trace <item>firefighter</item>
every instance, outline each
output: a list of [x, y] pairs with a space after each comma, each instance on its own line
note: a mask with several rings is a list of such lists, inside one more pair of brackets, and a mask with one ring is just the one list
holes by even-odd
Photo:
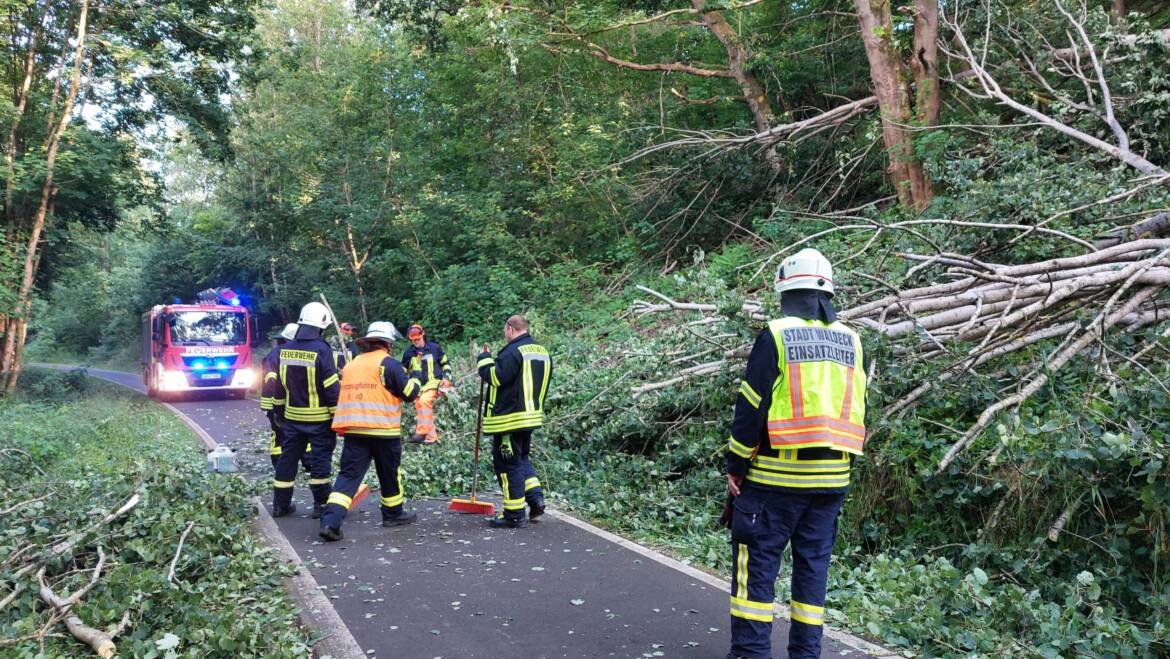
[[390, 355], [392, 342], [402, 337], [391, 322], [374, 322], [369, 326], [366, 336], [357, 341], [363, 353], [346, 366], [342, 375], [340, 396], [332, 427], [344, 440], [338, 476], [321, 519], [319, 536], [328, 542], [342, 539], [341, 525], [372, 460], [380, 483], [382, 525], [388, 527], [412, 523], [418, 514], [404, 509], [404, 496], [399, 468], [402, 453], [401, 424], [402, 402], [416, 399], [421, 387], [417, 372], [407, 376], [402, 364]]
[[[276, 362], [280, 348], [294, 338], [298, 327], [297, 323], [288, 323], [281, 332], [273, 336], [274, 348], [262, 359], [262, 378], [260, 406], [265, 413], [269, 421], [271, 430], [269, 451], [274, 470], [282, 451], [283, 440], [276, 412], [273, 405], [275, 382], [277, 377]], [[307, 473], [309, 469], [309, 448], [302, 458], [301, 463]]]
[[281, 455], [276, 466], [272, 516], [279, 517], [296, 511], [292, 496], [298, 463], [308, 448], [312, 448], [309, 459], [309, 483], [314, 499], [313, 518], [320, 517], [329, 495], [331, 462], [336, 440], [331, 425], [339, 391], [339, 379], [331, 348], [322, 337], [323, 331], [333, 320], [323, 303], [311, 302], [303, 307], [294, 339], [282, 347], [278, 353], [272, 403], [284, 435]]
[[345, 321], [338, 326], [339, 335], [337, 339], [337, 344], [339, 348], [333, 351], [335, 366], [339, 373], [343, 370], [347, 362], [346, 353], [355, 358], [359, 353], [358, 349], [351, 338], [355, 330], [354, 325]]
[[543, 425], [543, 404], [551, 377], [552, 363], [548, 351], [531, 338], [527, 321], [522, 315], [514, 315], [507, 320], [504, 327], [505, 345], [493, 359], [488, 346], [484, 345], [477, 363], [479, 375], [488, 385], [488, 394], [484, 409], [483, 432], [492, 435], [493, 466], [503, 493], [504, 504], [502, 513], [489, 523], [494, 528], [517, 528], [525, 525], [525, 503], [529, 508], [528, 519], [535, 519], [544, 513], [545, 507], [541, 485], [530, 459], [532, 432]]
[[404, 352], [402, 362], [412, 370], [421, 372], [422, 391], [415, 400], [416, 422], [415, 430], [410, 439], [412, 443], [435, 443], [439, 440], [435, 424], [434, 407], [440, 393], [449, 389], [452, 385], [448, 376], [450, 369], [448, 360], [438, 343], [426, 339], [425, 329], [419, 324], [412, 324], [408, 330], [408, 337], [412, 344]]
[[781, 318], [771, 320], [755, 341], [737, 397], [727, 455], [727, 482], [731, 503], [732, 589], [730, 601], [731, 627], [731, 657], [771, 657], [771, 629], [775, 583], [783, 550], [791, 542], [793, 559], [790, 609], [789, 658], [820, 657], [828, 566], [837, 531], [837, 518], [849, 485], [852, 456], [862, 455], [866, 434], [864, 420], [867, 385], [860, 336], [838, 320], [832, 303], [833, 277], [831, 264], [816, 250], [806, 248], [782, 262], [776, 288], [781, 297]]

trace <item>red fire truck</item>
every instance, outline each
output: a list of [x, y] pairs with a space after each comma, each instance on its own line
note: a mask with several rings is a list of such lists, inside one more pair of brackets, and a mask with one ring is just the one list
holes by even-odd
[[255, 384], [258, 378], [254, 369], [251, 348], [252, 329], [250, 316], [240, 297], [229, 288], [217, 288], [198, 293], [196, 304], [157, 305], [142, 315], [142, 352], [141, 359], [143, 380], [151, 396], [161, 398], [178, 398], [183, 392], [204, 391], [222, 392], [230, 397], [243, 397]]

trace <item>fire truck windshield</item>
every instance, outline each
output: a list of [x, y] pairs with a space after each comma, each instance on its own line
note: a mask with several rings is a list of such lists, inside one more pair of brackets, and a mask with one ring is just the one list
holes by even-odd
[[241, 345], [246, 343], [247, 333], [245, 317], [243, 313], [220, 311], [181, 311], [173, 314], [170, 326], [172, 345]]

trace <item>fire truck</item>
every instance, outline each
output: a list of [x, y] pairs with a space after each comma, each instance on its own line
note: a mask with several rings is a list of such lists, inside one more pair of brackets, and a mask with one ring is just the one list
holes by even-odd
[[251, 352], [252, 320], [240, 296], [227, 287], [200, 291], [194, 304], [156, 305], [142, 315], [142, 340], [141, 361], [143, 381], [150, 396], [163, 399], [179, 398], [184, 392], [218, 392], [230, 397], [242, 398], [258, 381]]

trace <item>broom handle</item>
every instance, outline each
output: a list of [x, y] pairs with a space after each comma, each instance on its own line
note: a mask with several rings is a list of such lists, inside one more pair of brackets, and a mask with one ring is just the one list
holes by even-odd
[[475, 502], [476, 498], [478, 477], [478, 464], [482, 426], [485, 381], [481, 378], [478, 403], [477, 406], [477, 420], [473, 464], [473, 484], [471, 494], [471, 500]]

